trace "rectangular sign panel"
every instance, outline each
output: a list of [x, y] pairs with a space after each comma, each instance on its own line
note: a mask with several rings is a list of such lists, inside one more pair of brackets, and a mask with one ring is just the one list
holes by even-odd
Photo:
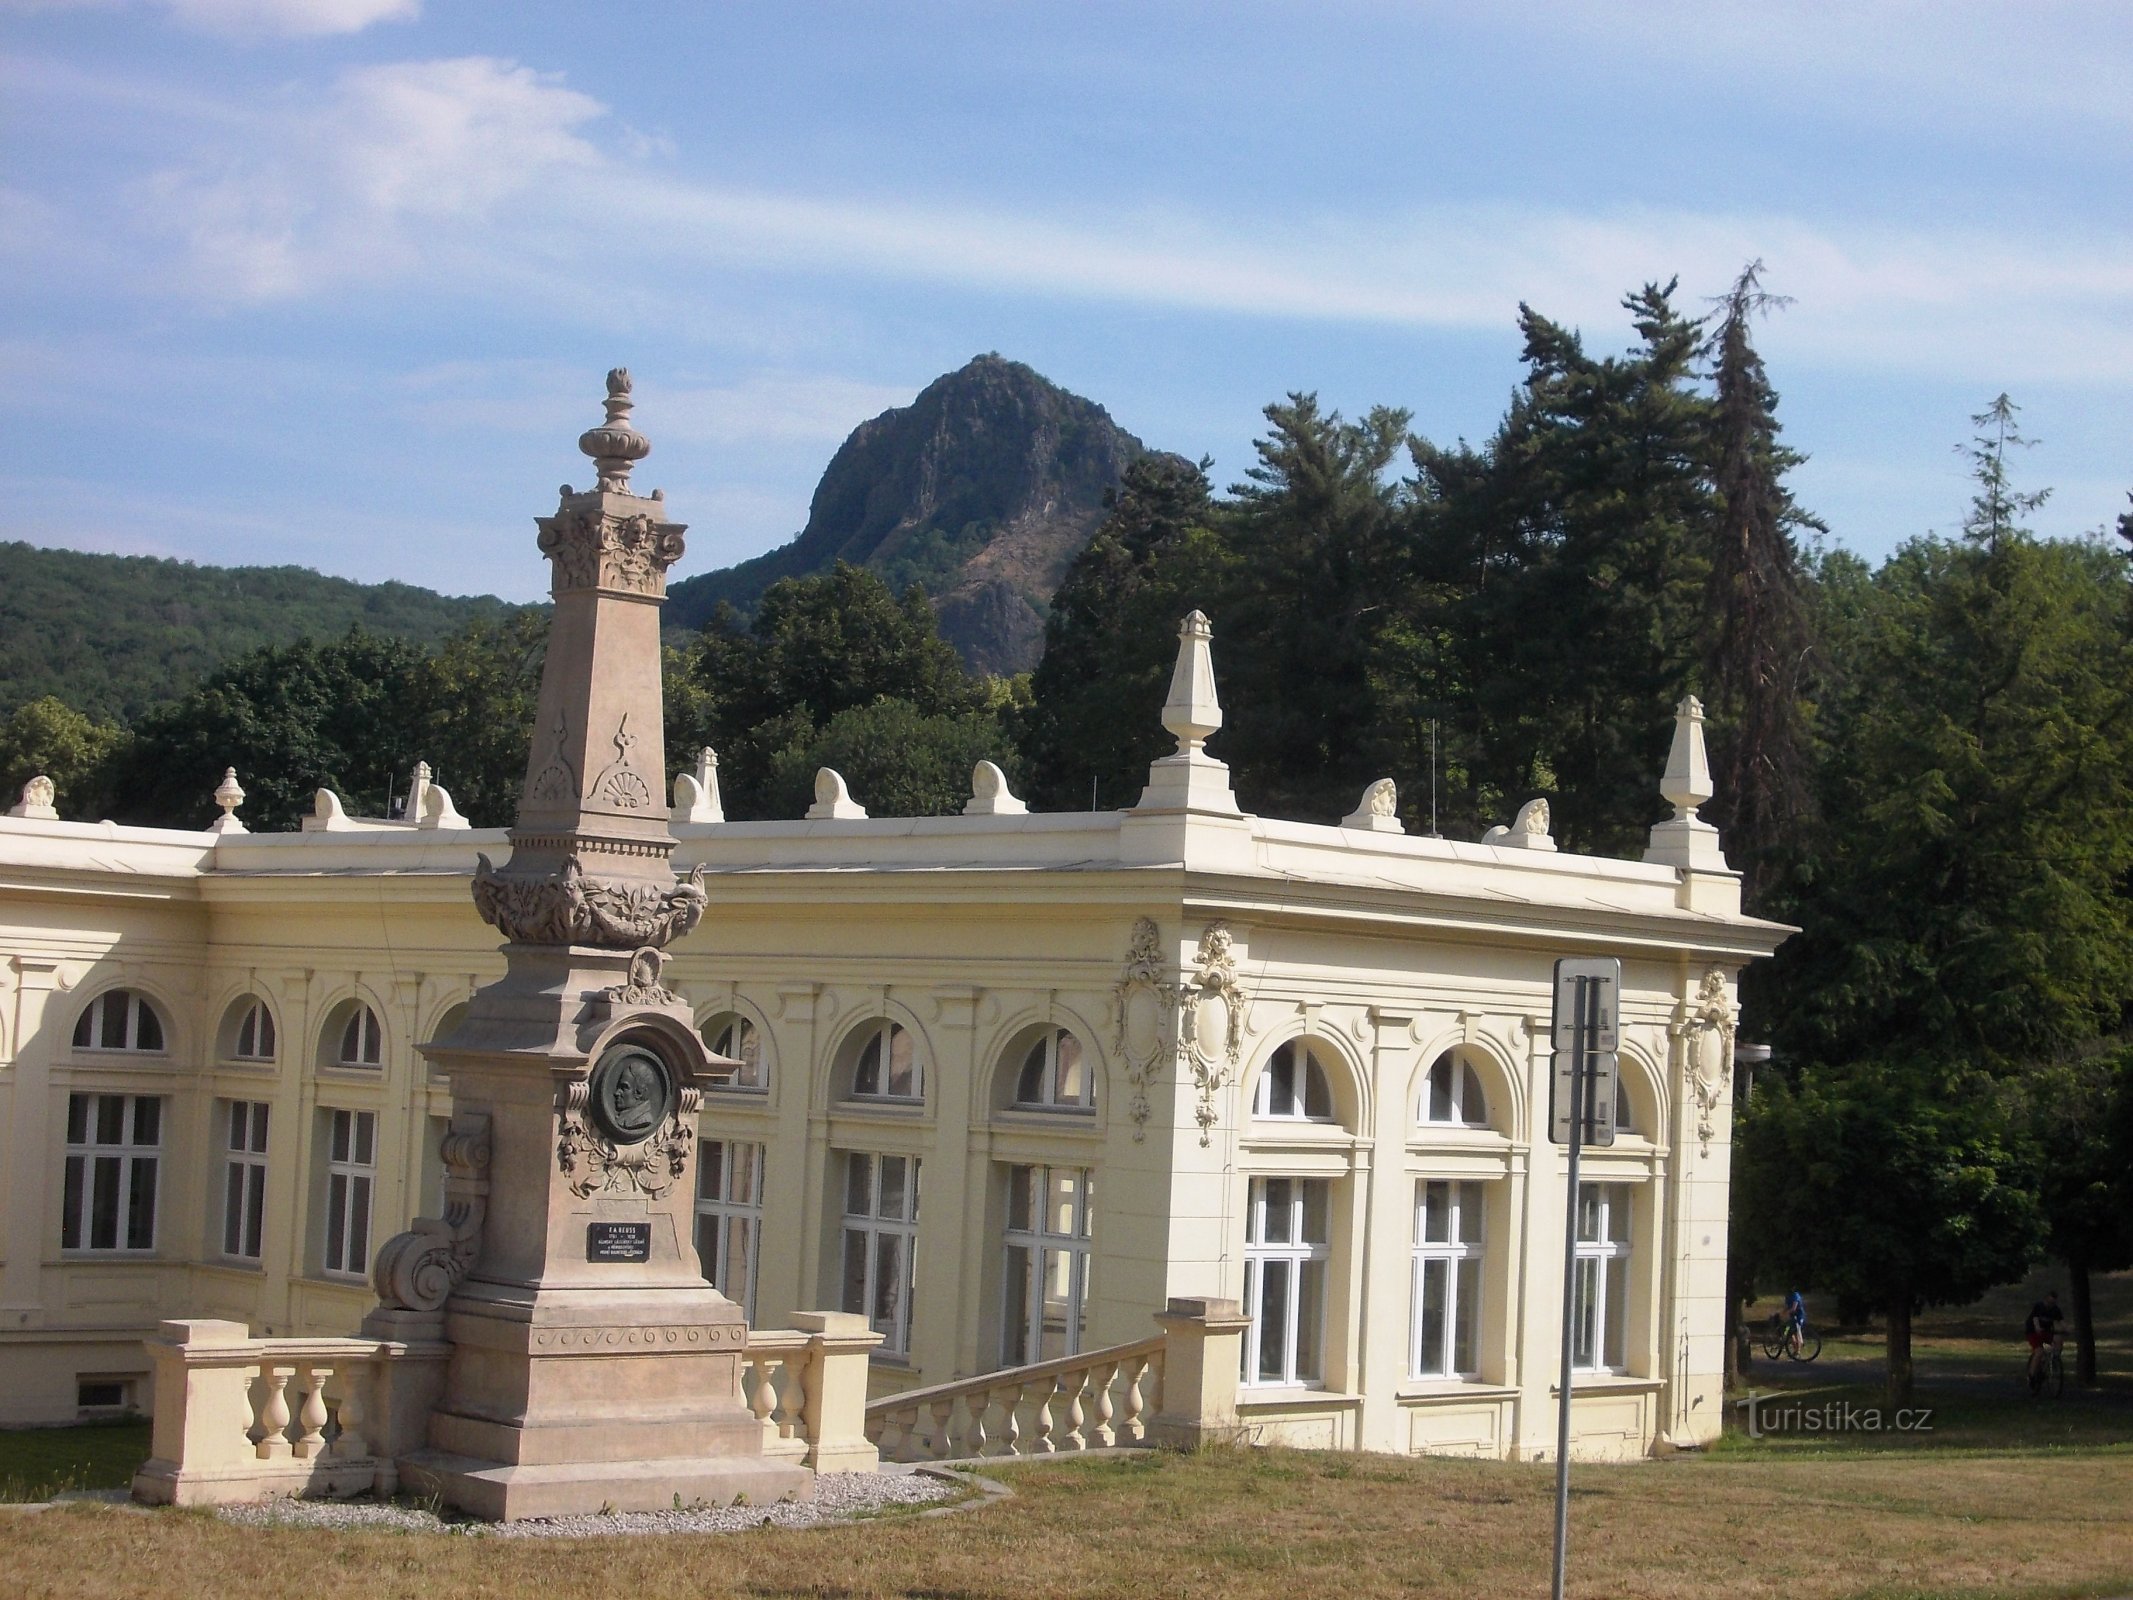
[[619, 1263], [644, 1263], [649, 1261], [651, 1238], [650, 1222], [594, 1222], [587, 1225], [586, 1259], [590, 1262]]
[[[1589, 1147], [1607, 1147], [1615, 1143], [1616, 1099], [1619, 1091], [1618, 1056], [1612, 1052], [1603, 1052], [1585, 1057], [1583, 1109], [1585, 1123], [1578, 1136], [1580, 1144]], [[1571, 1142], [1571, 1124], [1577, 1097], [1574, 1054], [1566, 1051], [1554, 1055], [1551, 1140], [1561, 1145]]]
[[1585, 1016], [1587, 1048], [1610, 1052], [1619, 1050], [1619, 1005], [1621, 986], [1621, 962], [1615, 958], [1564, 958], [1555, 963], [1553, 1018], [1553, 1049], [1560, 1054], [1575, 1049], [1581, 1021], [1579, 1007], [1581, 993], [1588, 1009]]

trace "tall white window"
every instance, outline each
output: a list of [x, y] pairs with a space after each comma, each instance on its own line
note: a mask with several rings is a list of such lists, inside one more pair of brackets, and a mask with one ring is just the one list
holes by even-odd
[[923, 1067], [916, 1040], [909, 1030], [897, 1023], [884, 1020], [874, 1024], [860, 1048], [854, 1066], [852, 1094], [857, 1098], [920, 1099], [923, 1095]]
[[1591, 1371], [1621, 1371], [1626, 1365], [1626, 1336], [1631, 1255], [1631, 1212], [1634, 1190], [1626, 1184], [1580, 1184], [1573, 1300], [1573, 1356], [1576, 1369]]
[[1430, 1123], [1485, 1127], [1488, 1119], [1485, 1096], [1479, 1076], [1471, 1066], [1448, 1052], [1439, 1057], [1428, 1074], [1421, 1110], [1421, 1120]]
[[1258, 1080], [1254, 1096], [1253, 1115], [1258, 1118], [1332, 1120], [1334, 1111], [1327, 1074], [1321, 1062], [1302, 1041], [1290, 1041], [1277, 1048]]
[[1027, 1050], [1017, 1074], [1013, 1103], [1016, 1108], [1085, 1112], [1094, 1110], [1094, 1077], [1077, 1036], [1065, 1029], [1047, 1029]]
[[69, 1095], [63, 1180], [62, 1249], [72, 1251], [152, 1251], [155, 1241], [162, 1098], [153, 1096], [76, 1093]]
[[335, 1060], [337, 1065], [349, 1067], [379, 1067], [382, 1061], [382, 1027], [377, 1014], [368, 1006], [358, 1002], [349, 1013], [342, 1027]]
[[1090, 1265], [1093, 1176], [1088, 1170], [1015, 1164], [1008, 1168], [1009, 1190], [1005, 1242], [1002, 1364], [1018, 1366], [1081, 1352]]
[[367, 1273], [372, 1194], [376, 1173], [376, 1114], [368, 1111], [332, 1110], [330, 1116], [324, 1268], [329, 1276], [360, 1278]]
[[762, 1209], [764, 1146], [756, 1142], [705, 1140], [700, 1143], [696, 1213], [696, 1241], [704, 1277], [726, 1297], [742, 1307], [750, 1323], [754, 1320], [755, 1292]]
[[276, 1053], [276, 1031], [272, 1013], [264, 1001], [254, 1000], [243, 1010], [232, 1038], [231, 1053], [235, 1059], [255, 1061], [272, 1061]]
[[920, 1162], [917, 1156], [846, 1154], [842, 1271], [842, 1310], [868, 1317], [871, 1328], [884, 1336], [882, 1352], [901, 1356], [909, 1351]]
[[703, 1035], [712, 1053], [741, 1062], [741, 1069], [731, 1081], [716, 1085], [720, 1088], [748, 1091], [761, 1091], [767, 1088], [768, 1081], [759, 1029], [752, 1020], [735, 1013], [710, 1019], [703, 1028]]
[[1477, 1376], [1477, 1338], [1481, 1292], [1484, 1191], [1479, 1183], [1421, 1180], [1416, 1185], [1410, 1375], [1417, 1377]]
[[254, 1262], [261, 1258], [269, 1108], [267, 1103], [233, 1101], [225, 1103], [227, 1112], [222, 1254], [229, 1258]]
[[1244, 1340], [1243, 1379], [1249, 1384], [1286, 1385], [1321, 1382], [1329, 1250], [1330, 1184], [1328, 1180], [1272, 1177], [1250, 1179], [1246, 1226], [1244, 1311], [1251, 1320]]
[[80, 1049], [158, 1052], [165, 1050], [165, 1033], [160, 1016], [146, 998], [134, 991], [116, 988], [99, 995], [80, 1014], [71, 1040], [74, 1047]]

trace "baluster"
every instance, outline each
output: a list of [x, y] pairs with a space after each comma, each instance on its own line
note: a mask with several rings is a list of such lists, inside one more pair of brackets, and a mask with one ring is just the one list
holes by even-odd
[[776, 1439], [776, 1428], [772, 1418], [776, 1402], [774, 1374], [780, 1358], [759, 1350], [751, 1358], [754, 1382], [749, 1395], [750, 1410], [760, 1425], [765, 1444]]
[[1002, 1424], [997, 1434], [996, 1446], [992, 1453], [1001, 1456], [1012, 1456], [1018, 1453], [1017, 1448], [1022, 1432], [1019, 1414], [1025, 1385], [1017, 1383], [1005, 1386], [998, 1392], [1004, 1413]]
[[966, 1398], [968, 1425], [961, 1439], [956, 1453], [958, 1458], [976, 1458], [986, 1454], [988, 1439], [986, 1420], [993, 1402], [992, 1390], [984, 1390], [970, 1393]]
[[1117, 1361], [1108, 1361], [1092, 1369], [1091, 1382], [1094, 1417], [1087, 1435], [1092, 1448], [1110, 1448], [1115, 1442], [1112, 1421], [1114, 1410], [1112, 1390], [1121, 1368]]
[[1027, 1453], [1033, 1455], [1048, 1455], [1056, 1451], [1052, 1436], [1055, 1420], [1053, 1410], [1054, 1397], [1060, 1382], [1056, 1377], [1050, 1380], [1038, 1380], [1035, 1384], [1035, 1400], [1032, 1412], [1031, 1441]]
[[890, 1461], [900, 1459], [898, 1452], [906, 1446], [908, 1439], [906, 1426], [903, 1420], [903, 1413], [893, 1411], [882, 1414], [873, 1440], [881, 1460]]
[[[953, 1396], [933, 1400], [928, 1407], [932, 1422], [931, 1436], [928, 1445], [931, 1460], [948, 1459], [952, 1454], [951, 1427], [955, 1403]], [[903, 1459], [922, 1459], [920, 1455], [914, 1454]]]
[[338, 1432], [330, 1453], [338, 1459], [360, 1459], [368, 1456], [371, 1448], [363, 1430], [369, 1418], [365, 1392], [375, 1372], [369, 1364], [357, 1362], [345, 1370], [336, 1415]]
[[1148, 1359], [1147, 1373], [1150, 1381], [1147, 1388], [1146, 1406], [1149, 1416], [1160, 1415], [1163, 1405], [1165, 1363], [1164, 1353], [1160, 1350]]
[[257, 1458], [263, 1460], [284, 1460], [290, 1458], [291, 1448], [286, 1432], [291, 1419], [285, 1387], [296, 1368], [270, 1365], [261, 1368], [262, 1396], [259, 1415], [261, 1432], [255, 1450]]
[[784, 1381], [779, 1390], [774, 1415], [778, 1439], [787, 1440], [794, 1438], [803, 1424], [805, 1409], [807, 1361], [803, 1353], [784, 1362]]
[[325, 1447], [323, 1431], [330, 1418], [324, 1400], [324, 1388], [333, 1371], [330, 1366], [306, 1365], [302, 1385], [302, 1396], [297, 1418], [302, 1432], [293, 1445], [292, 1455], [299, 1460], [315, 1460], [323, 1454]]
[[1086, 1449], [1088, 1445], [1083, 1433], [1084, 1416], [1082, 1393], [1089, 1376], [1087, 1371], [1073, 1373], [1061, 1380], [1061, 1388], [1065, 1400], [1061, 1449]]
[[1125, 1367], [1128, 1378], [1116, 1430], [1117, 1439], [1122, 1444], [1139, 1444], [1146, 1433], [1141, 1420], [1145, 1404], [1141, 1383], [1142, 1374], [1146, 1366], [1146, 1358], [1134, 1357], [1126, 1360]]

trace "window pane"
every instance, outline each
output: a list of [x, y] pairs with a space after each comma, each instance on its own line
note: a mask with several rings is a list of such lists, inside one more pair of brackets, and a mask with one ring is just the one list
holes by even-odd
[[882, 1232], [875, 1237], [875, 1249], [872, 1319], [875, 1329], [888, 1335], [888, 1344], [900, 1349], [900, 1308], [903, 1285], [903, 1249], [905, 1242], [901, 1236]]
[[1449, 1185], [1441, 1182], [1429, 1182], [1424, 1185], [1420, 1239], [1424, 1242], [1446, 1242], [1449, 1238], [1450, 1217]]
[[1261, 1281], [1259, 1381], [1282, 1382], [1287, 1378], [1288, 1331], [1290, 1307], [1290, 1263], [1281, 1259], [1262, 1262]]
[[1321, 1064], [1313, 1058], [1306, 1056], [1304, 1115], [1309, 1118], [1330, 1119], [1333, 1113], [1329, 1084]]
[[164, 1047], [163, 1032], [159, 1017], [146, 1001], [136, 997], [133, 1003], [137, 1010], [136, 1048], [145, 1051], [161, 1051]]
[[1598, 1242], [1602, 1239], [1603, 1203], [1601, 1187], [1597, 1185], [1581, 1185], [1578, 1206], [1577, 1238], [1581, 1242]]
[[1625, 1366], [1626, 1327], [1628, 1303], [1628, 1258], [1619, 1255], [1606, 1263], [1606, 1310], [1604, 1348], [1604, 1358], [1607, 1365], [1619, 1369]]
[[868, 1216], [872, 1214], [872, 1157], [861, 1153], [853, 1153], [847, 1156], [847, 1189], [844, 1213], [849, 1216]]
[[1013, 1166], [1009, 1168], [1008, 1189], [1008, 1229], [1019, 1232], [1032, 1231], [1034, 1210], [1033, 1193], [1038, 1169], [1030, 1166]]
[[889, 1219], [903, 1219], [907, 1213], [907, 1159], [899, 1156], [883, 1156], [879, 1158], [880, 1180], [880, 1199], [877, 1215]]
[[1301, 1242], [1312, 1245], [1326, 1245], [1329, 1241], [1330, 1184], [1325, 1180], [1301, 1180], [1303, 1211]]
[[1082, 1205], [1080, 1223], [1081, 1237], [1085, 1239], [1091, 1238], [1093, 1234], [1093, 1216], [1095, 1204], [1095, 1186], [1093, 1172], [1084, 1171], [1082, 1175]]
[[848, 1314], [865, 1315], [868, 1310], [866, 1290], [867, 1245], [868, 1237], [862, 1230], [847, 1230], [844, 1237], [843, 1281], [841, 1309]]
[[325, 1265], [328, 1271], [342, 1270], [345, 1258], [344, 1247], [347, 1206], [347, 1176], [333, 1173], [329, 1178], [326, 1231]]
[[1295, 1046], [1286, 1044], [1276, 1052], [1269, 1066], [1270, 1089], [1268, 1113], [1278, 1117], [1290, 1117], [1298, 1114], [1296, 1079], [1297, 1064]]
[[244, 1240], [243, 1255], [256, 1259], [262, 1255], [262, 1235], [266, 1171], [263, 1164], [253, 1164], [249, 1170], [249, 1202]]
[[351, 1141], [351, 1114], [344, 1111], [334, 1111], [331, 1115], [330, 1139], [329, 1144], [329, 1160], [347, 1162]]
[[72, 1038], [73, 1045], [78, 1048], [91, 1048], [94, 1041], [93, 1031], [97, 1015], [100, 1009], [100, 1003], [94, 1002], [84, 1009], [77, 1020]]
[[1443, 1259], [1428, 1259], [1421, 1264], [1419, 1317], [1420, 1339], [1418, 1372], [1423, 1375], [1438, 1375], [1444, 1371], [1443, 1350], [1450, 1263]]
[[865, 1044], [855, 1066], [854, 1093], [860, 1095], [877, 1095], [881, 1093], [881, 1057], [882, 1045], [880, 1032], [876, 1032]]
[[243, 1240], [244, 1204], [247, 1170], [243, 1163], [230, 1162], [227, 1169], [223, 1239], [223, 1253], [234, 1256], [240, 1254]]
[[735, 1143], [730, 1146], [731, 1159], [727, 1198], [736, 1203], [748, 1205], [761, 1204], [762, 1147], [752, 1143]]
[[376, 1118], [374, 1113], [362, 1112], [355, 1116], [354, 1160], [357, 1165], [368, 1166], [374, 1164]]
[[256, 1054], [262, 1057], [272, 1057], [276, 1049], [275, 1030], [272, 1014], [262, 1005], [254, 1012], [257, 1020]]
[[915, 1045], [911, 1032], [897, 1025], [890, 1032], [887, 1094], [908, 1097], [917, 1095]]
[[700, 1200], [716, 1200], [722, 1195], [722, 1184], [724, 1141], [704, 1140], [700, 1142], [700, 1155], [697, 1194]]
[[1300, 1267], [1295, 1372], [1298, 1381], [1318, 1381], [1323, 1375], [1322, 1350], [1324, 1326], [1324, 1301], [1327, 1264], [1323, 1261], [1305, 1261]]
[[104, 1145], [119, 1145], [124, 1139], [125, 1097], [113, 1095], [92, 1096], [95, 1108], [95, 1142]]
[[127, 1248], [145, 1250], [154, 1247], [154, 1221], [159, 1161], [153, 1158], [134, 1158], [131, 1162], [131, 1177], [127, 1229]]
[[1449, 1056], [1441, 1058], [1431, 1067], [1428, 1082], [1426, 1119], [1433, 1122], [1450, 1121], [1453, 1117], [1451, 1076], [1453, 1064]]
[[69, 1095], [67, 1121], [67, 1140], [69, 1144], [80, 1145], [88, 1143], [88, 1130], [90, 1123], [90, 1109], [93, 1096], [78, 1093]]
[[1073, 1237], [1076, 1231], [1076, 1206], [1078, 1195], [1078, 1172], [1065, 1169], [1048, 1169], [1049, 1195], [1046, 1231], [1056, 1236]]
[[1573, 1362], [1577, 1367], [1590, 1368], [1597, 1365], [1598, 1348], [1596, 1318], [1599, 1262], [1585, 1257], [1575, 1263], [1572, 1317], [1573, 1323]]
[[1062, 1104], [1081, 1105], [1091, 1101], [1091, 1083], [1078, 1038], [1062, 1029], [1057, 1035], [1056, 1099]]
[[144, 1096], [135, 1098], [134, 1135], [132, 1143], [138, 1146], [157, 1146], [160, 1142], [160, 1119], [162, 1100], [156, 1096]]
[[729, 1054], [744, 1063], [736, 1078], [736, 1085], [746, 1087], [762, 1087], [766, 1082], [762, 1066], [761, 1043], [758, 1031], [751, 1021], [740, 1019], [731, 1030], [731, 1048], [720, 1053]]
[[1048, 1360], [1073, 1353], [1078, 1348], [1080, 1309], [1074, 1300], [1073, 1259], [1072, 1253], [1048, 1249], [1044, 1254], [1042, 1321], [1039, 1360]]
[[735, 1217], [726, 1220], [726, 1251], [722, 1291], [737, 1303], [748, 1306], [754, 1274], [756, 1224], [751, 1219]]
[[1025, 1365], [1032, 1360], [1029, 1351], [1031, 1281], [1030, 1272], [1031, 1253], [1026, 1247], [1011, 1246], [1005, 1252], [1004, 1271], [1002, 1361], [1007, 1366]]
[[241, 1151], [247, 1148], [249, 1143], [248, 1124], [249, 1104], [244, 1102], [231, 1102], [228, 1107], [228, 1125], [227, 1148], [234, 1151]]
[[116, 1049], [125, 1048], [126, 997], [122, 994], [107, 994], [100, 1001], [102, 1017], [99, 1045], [103, 1048]]
[[1481, 1289], [1480, 1284], [1481, 1262], [1477, 1257], [1469, 1257], [1457, 1263], [1452, 1369], [1459, 1374], [1472, 1374], [1478, 1371], [1476, 1352]]
[[63, 1182], [62, 1249], [79, 1249], [82, 1242], [82, 1213], [84, 1197], [84, 1170], [86, 1158], [79, 1156], [71, 1156], [66, 1159]]
[[96, 1249], [112, 1249], [117, 1247], [121, 1178], [121, 1162], [117, 1157], [95, 1157], [93, 1165], [93, 1182], [89, 1247]]
[[1479, 1078], [1471, 1067], [1466, 1067], [1462, 1075], [1462, 1119], [1470, 1125], [1483, 1125], [1486, 1121], [1486, 1102]]
[[1264, 1180], [1265, 1205], [1263, 1223], [1263, 1242], [1273, 1244], [1292, 1242], [1293, 1214], [1292, 1190], [1294, 1186], [1291, 1180], [1274, 1178]]
[[720, 1219], [715, 1215], [699, 1214], [696, 1220], [696, 1245], [700, 1259], [700, 1271], [707, 1282], [718, 1283], [720, 1276]]
[[1630, 1227], [1632, 1219], [1632, 1206], [1630, 1192], [1625, 1186], [1610, 1186], [1609, 1225], [1609, 1236], [1615, 1243], [1626, 1245], [1630, 1239]]
[[1040, 1039], [1027, 1054], [1018, 1075], [1015, 1100], [1023, 1104], [1037, 1104], [1047, 1100], [1044, 1081], [1048, 1040]]

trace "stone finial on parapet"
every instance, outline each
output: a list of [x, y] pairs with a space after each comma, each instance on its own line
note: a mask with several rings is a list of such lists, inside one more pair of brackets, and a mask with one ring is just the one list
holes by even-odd
[[1523, 804], [1509, 827], [1495, 826], [1486, 831], [1481, 842], [1492, 846], [1529, 849], [1552, 852], [1558, 848], [1550, 833], [1551, 813], [1549, 801], [1543, 796]]
[[1339, 824], [1342, 828], [1393, 833], [1405, 833], [1399, 820], [1397, 789], [1393, 779], [1387, 777], [1375, 781], [1364, 792], [1355, 810], [1343, 818]]
[[974, 767], [972, 777], [973, 794], [963, 808], [964, 815], [1022, 815], [1028, 812], [1028, 804], [1012, 793], [1004, 771], [992, 761], [982, 760]]
[[425, 785], [415, 823], [421, 829], [466, 829], [471, 825], [457, 810], [448, 790], [431, 780]]
[[717, 773], [718, 761], [714, 750], [706, 745], [699, 750], [694, 772], [677, 773], [672, 786], [673, 821], [691, 823], [721, 823], [725, 821]]
[[1162, 725], [1178, 740], [1175, 754], [1151, 762], [1149, 782], [1135, 810], [1139, 812], [1198, 812], [1229, 816], [1242, 814], [1229, 785], [1227, 765], [1205, 752], [1205, 741], [1222, 727], [1224, 719], [1217, 693], [1211, 655], [1211, 627], [1205, 614], [1195, 609], [1180, 623], [1179, 649], [1168, 695], [1162, 710]]
[[1704, 707], [1693, 694], [1679, 702], [1667, 764], [1660, 785], [1661, 795], [1675, 807], [1675, 816], [1652, 827], [1646, 862], [1717, 871], [1729, 870], [1716, 828], [1698, 816], [1698, 808], [1714, 796], [1704, 734]]
[[7, 815], [27, 819], [56, 820], [58, 816], [55, 806], [56, 792], [53, 782], [47, 775], [37, 774], [24, 783], [18, 803], [8, 809]]
[[238, 781], [234, 767], [226, 768], [225, 774], [212, 796], [222, 813], [209, 824], [209, 830], [219, 834], [248, 832], [246, 826], [235, 814], [246, 798], [245, 792]]
[[817, 772], [814, 785], [815, 801], [804, 815], [806, 820], [861, 819], [868, 815], [865, 808], [852, 799], [845, 779], [831, 767], [821, 767]]
[[600, 490], [615, 493], [629, 493], [628, 477], [635, 463], [649, 455], [650, 441], [631, 427], [626, 419], [633, 407], [631, 378], [627, 368], [615, 368], [606, 377], [605, 422], [579, 436], [580, 451], [595, 460]]

